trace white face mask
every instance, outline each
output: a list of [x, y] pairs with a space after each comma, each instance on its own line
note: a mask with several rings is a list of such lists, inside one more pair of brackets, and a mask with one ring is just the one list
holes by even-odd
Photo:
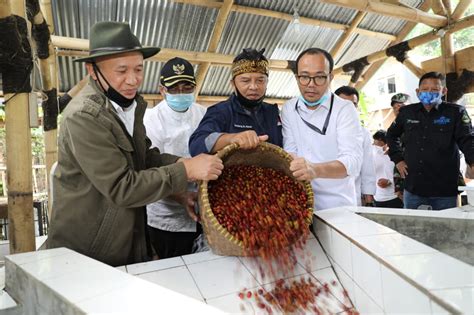
[[374, 149], [374, 152], [377, 154], [383, 155], [384, 153], [384, 148], [376, 145], [373, 145]]

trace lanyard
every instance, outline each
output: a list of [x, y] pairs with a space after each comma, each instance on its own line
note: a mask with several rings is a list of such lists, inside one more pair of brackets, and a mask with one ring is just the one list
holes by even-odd
[[314, 131], [322, 135], [325, 135], [327, 130], [328, 125], [332, 111], [333, 107], [334, 98], [334, 94], [331, 94], [331, 100], [329, 112], [326, 118], [322, 131], [317, 127], [310, 123], [304, 119], [302, 117], [298, 109], [298, 106], [299, 100], [297, 101], [295, 105], [295, 109], [298, 114], [303, 122], [310, 128]]

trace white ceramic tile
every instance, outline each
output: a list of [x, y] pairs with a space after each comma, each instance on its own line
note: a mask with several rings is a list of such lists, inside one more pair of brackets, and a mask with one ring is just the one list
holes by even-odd
[[319, 211], [318, 210], [315, 214], [316, 217], [320, 218], [327, 223], [331, 225], [338, 223], [343, 223], [352, 222], [355, 220], [359, 220], [360, 216], [351, 211], [350, 211], [345, 207], [339, 207], [341, 208], [336, 208]]
[[375, 254], [381, 257], [397, 255], [405, 255], [436, 252], [436, 250], [419, 242], [399, 233], [395, 233], [391, 234], [385, 234], [366, 236], [360, 236], [354, 237], [355, 241]]
[[335, 230], [331, 230], [332, 248], [332, 257], [341, 268], [352, 278], [352, 266], [351, 249], [351, 245], [350, 241]]
[[117, 290], [126, 287], [135, 281], [134, 276], [119, 271], [112, 267], [100, 263], [84, 265], [84, 268], [79, 267], [69, 273], [64, 273], [60, 276], [50, 277], [41, 280], [44, 285], [48, 286], [48, 288], [74, 304], [80, 301], [107, 293], [113, 290]]
[[[312, 274], [317, 280], [323, 284], [326, 283], [330, 284], [331, 293], [342, 303], [348, 307], [352, 307], [352, 303], [346, 296], [344, 293], [344, 289], [343, 285], [342, 285], [331, 267], [326, 268], [322, 269], [312, 272]], [[335, 281], [335, 284], [332, 282]]]
[[450, 315], [450, 312], [449, 312], [445, 309], [432, 300], [430, 301], [431, 309], [431, 314], [436, 315]]
[[420, 254], [401, 256], [390, 256], [386, 258], [389, 263], [416, 282], [428, 289], [444, 289], [464, 287], [474, 287], [474, 267], [453, 258], [440, 252], [435, 253]]
[[74, 252], [70, 249], [64, 248], [56, 248], [54, 249], [50, 249], [46, 250], [29, 252], [11, 255], [5, 257], [17, 265], [20, 265], [31, 262], [49, 258], [69, 254]]
[[127, 273], [127, 270], [126, 266], [118, 266], [120, 267], [116, 267], [114, 268], [123, 272]]
[[343, 287], [346, 291], [349, 298], [352, 304], [354, 305], [355, 295], [355, 288], [354, 290], [355, 285], [353, 279], [346, 273], [342, 269], [337, 263], [333, 262], [332, 264], [335, 272], [339, 280]]
[[[241, 299], [238, 297], [238, 293], [232, 293], [227, 295], [207, 300], [207, 304], [211, 305], [229, 314], [262, 314], [268, 315], [269, 313], [264, 309], [259, 308], [256, 302], [253, 297], [249, 299], [247, 298]], [[272, 312], [274, 314], [280, 314], [281, 312], [278, 308], [271, 306]], [[265, 305], [270, 307], [270, 305], [263, 303]]]
[[357, 215], [359, 218], [347, 222], [337, 223], [331, 224], [333, 227], [348, 237], [353, 238], [357, 236], [377, 235], [384, 234], [395, 233], [396, 231], [370, 220], [361, 217]]
[[79, 302], [76, 306], [86, 313], [95, 314], [103, 313], [114, 314], [154, 314], [158, 312], [162, 314], [223, 314], [219, 310], [202, 302], [165, 288], [141, 279], [137, 277], [132, 277], [134, 281], [121, 289], [111, 291], [103, 295], [98, 296]]
[[353, 244], [351, 244], [352, 261], [353, 271], [353, 280], [360, 288], [364, 290], [379, 307], [383, 307], [381, 274], [381, 268], [380, 263], [368, 254]]
[[[23, 263], [20, 267], [37, 279], [42, 280], [59, 277], [68, 274], [73, 273], [76, 271], [91, 268], [95, 268], [99, 263], [102, 267], [107, 265], [75, 252], [70, 251], [68, 253], [61, 255], [45, 257], [27, 263]], [[39, 250], [38, 254], [41, 254]]]
[[461, 288], [445, 290], [434, 290], [431, 292], [454, 307], [459, 310], [464, 314], [474, 314], [474, 287], [464, 287], [466, 288]]
[[0, 312], [9, 308], [16, 307], [17, 305], [17, 304], [10, 296], [6, 291], [2, 290], [0, 290]]
[[[257, 281], [261, 285], [273, 282], [279, 279], [284, 279], [292, 277], [297, 275], [306, 274], [307, 272], [302, 266], [297, 263], [289, 270], [282, 269], [276, 262], [271, 263], [269, 262], [264, 262], [258, 257], [240, 257], [239, 259]], [[274, 271], [270, 271], [270, 265], [273, 265]]]
[[309, 239], [306, 243], [304, 249], [296, 251], [298, 264], [299, 262], [307, 272], [311, 272], [320, 269], [325, 268], [330, 266], [330, 264], [325, 252], [324, 252], [319, 243], [316, 239]]
[[174, 268], [151, 272], [138, 275], [139, 278], [143, 279], [162, 286], [174, 291], [178, 292], [190, 297], [194, 298], [198, 300], [204, 301], [204, 300], [197, 287], [189, 271], [186, 266], [182, 266]]
[[212, 260], [225, 258], [227, 256], [222, 256], [214, 254], [212, 251], [207, 251], [203, 252], [198, 253], [181, 256], [184, 261], [186, 265]]
[[221, 296], [236, 292], [244, 288], [250, 289], [257, 286], [257, 282], [254, 277], [250, 274], [241, 262], [235, 257], [225, 257], [227, 258], [213, 260], [189, 265], [187, 265], [200, 291], [205, 299]]
[[164, 259], [129, 265], [127, 265], [127, 270], [129, 274], [137, 275], [140, 274], [155, 271], [176, 267], [185, 265], [181, 257], [174, 257], [172, 258]]
[[382, 285], [384, 305], [384, 309], [386, 313], [393, 314], [403, 313], [405, 314], [409, 313], [420, 314], [431, 314], [430, 300], [427, 296], [401, 278], [392, 271], [382, 265]]
[[316, 221], [315, 219], [315, 224], [313, 227], [317, 237], [321, 244], [324, 249], [329, 256], [332, 256], [331, 233], [331, 228], [326, 224], [319, 219], [317, 219]]
[[361, 315], [366, 314], [376, 315], [383, 314], [383, 309], [378, 306], [360, 287], [355, 284], [354, 286], [355, 302], [354, 300], [355, 307], [357, 310]]
[[47, 239], [48, 236], [46, 235], [42, 236], [39, 236], [35, 238], [35, 243], [37, 251], [44, 243]]
[[[315, 300], [315, 306], [324, 314], [335, 314], [340, 312], [343, 310], [343, 306], [341, 302], [331, 293], [326, 294], [322, 292]], [[290, 284], [294, 281], [299, 281], [302, 279], [306, 280], [310, 279], [315, 282], [317, 282], [313, 275], [309, 274], [304, 274], [306, 275], [301, 275], [289, 278], [285, 280], [285, 283]], [[272, 283], [262, 286], [266, 291], [271, 293], [271, 292], [275, 287], [276, 283]], [[312, 313], [311, 311], [307, 313]]]
[[0, 243], [0, 260], [4, 260], [4, 257], [10, 253], [9, 247], [9, 243], [7, 242], [5, 243]]

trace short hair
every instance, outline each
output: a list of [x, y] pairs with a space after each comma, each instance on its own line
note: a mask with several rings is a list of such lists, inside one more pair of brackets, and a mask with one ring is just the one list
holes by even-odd
[[358, 100], [359, 100], [359, 92], [354, 87], [348, 86], [342, 86], [338, 88], [334, 93], [339, 96], [340, 94], [349, 95], [347, 96], [356, 95]]
[[333, 58], [330, 53], [323, 49], [312, 47], [314, 48], [309, 48], [300, 53], [296, 60], [294, 68], [294, 73], [297, 74], [298, 72], [298, 64], [301, 58], [305, 55], [317, 55], [322, 54], [329, 63], [329, 69], [332, 73], [334, 65], [334, 61]]
[[420, 80], [419, 81], [419, 86], [421, 86], [421, 83], [426, 79], [439, 79], [442, 83], [445, 79], [445, 77], [442, 73], [438, 72], [434, 72], [428, 72], [421, 76]]
[[373, 138], [375, 140], [381, 141], [385, 143], [386, 143], [386, 136], [387, 132], [384, 130], [379, 130], [374, 133]]

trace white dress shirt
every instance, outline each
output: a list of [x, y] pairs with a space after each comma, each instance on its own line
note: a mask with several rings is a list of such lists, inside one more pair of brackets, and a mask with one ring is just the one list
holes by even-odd
[[382, 188], [377, 185], [376, 188], [376, 192], [373, 198], [378, 202], [382, 202], [392, 200], [398, 197], [395, 192], [394, 177], [394, 170], [395, 164], [392, 162], [387, 154], [385, 154], [383, 148], [378, 146], [373, 146], [374, 157], [374, 161], [376, 176], [376, 181], [383, 178], [389, 180], [391, 184], [387, 188]]
[[362, 128], [363, 138], [363, 142], [362, 146], [363, 150], [363, 157], [361, 169], [360, 173], [355, 180], [357, 201], [357, 205], [361, 207], [361, 195], [374, 195], [376, 190], [376, 185], [374, 161], [373, 152], [372, 137], [370, 131], [363, 127]]
[[[172, 110], [168, 105], [165, 99], [152, 108], [146, 110], [144, 118], [144, 123], [147, 135], [152, 143], [152, 147], [158, 148], [160, 152], [172, 154], [183, 157], [190, 157], [188, 146], [189, 138], [199, 124], [206, 111], [206, 108], [194, 102], [187, 111], [182, 113]], [[196, 232], [196, 223], [189, 216], [185, 208], [180, 204], [173, 200], [165, 198], [154, 203], [147, 205], [147, 209], [148, 225], [163, 230], [174, 232]], [[195, 184], [191, 183], [187, 186], [189, 191], [196, 191]]]
[[111, 100], [110, 101], [112, 105], [115, 109], [117, 113], [118, 116], [124, 124], [126, 128], [127, 131], [132, 138], [133, 136], [134, 123], [135, 115], [135, 111], [137, 104], [135, 100], [133, 102], [128, 108], [124, 108], [120, 106]]
[[[334, 95], [334, 104], [325, 136], [314, 131], [303, 122], [302, 118], [322, 130], [330, 108], [331, 98], [331, 92], [327, 91], [327, 100], [315, 110], [310, 110], [299, 98], [293, 98], [285, 103], [282, 110], [283, 140], [284, 150], [305, 158], [311, 162], [318, 163], [336, 160], [342, 163], [345, 167], [349, 176], [341, 179], [318, 178], [311, 181], [314, 194], [314, 210], [320, 210], [342, 206], [357, 205], [356, 199], [355, 178], [360, 172], [362, 161], [362, 131], [356, 110], [351, 102]], [[295, 109], [296, 103], [301, 117]]]

